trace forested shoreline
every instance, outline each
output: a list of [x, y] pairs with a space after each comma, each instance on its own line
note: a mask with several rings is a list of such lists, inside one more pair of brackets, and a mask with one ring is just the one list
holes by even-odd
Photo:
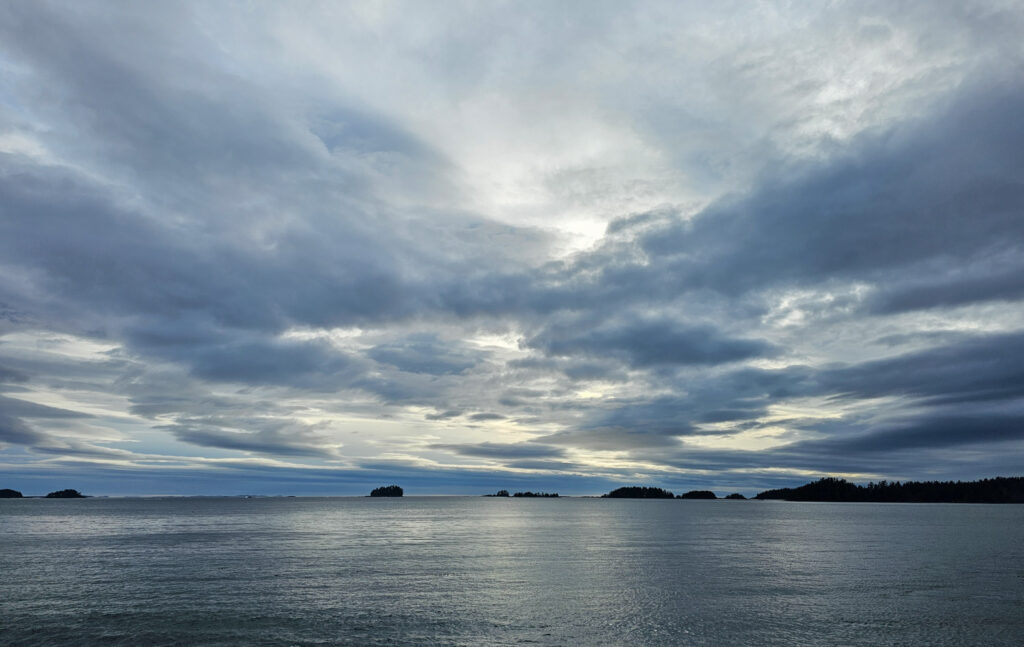
[[756, 495], [755, 500], [770, 500], [840, 502], [895, 502], [930, 503], [1024, 503], [1024, 477], [998, 477], [969, 482], [937, 481], [918, 482], [914, 481], [894, 482], [883, 481], [860, 486], [840, 478], [827, 477], [799, 487], [767, 490]]

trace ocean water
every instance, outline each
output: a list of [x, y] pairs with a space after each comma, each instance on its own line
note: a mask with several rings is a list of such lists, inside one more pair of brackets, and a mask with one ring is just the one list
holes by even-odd
[[400, 499], [338, 498], [0, 500], [0, 645], [607, 645], [782, 646], [821, 645], [906, 646], [931, 645], [1014, 646], [1024, 645], [1024, 506], [916, 504], [843, 504], [721, 501], [408, 497]]

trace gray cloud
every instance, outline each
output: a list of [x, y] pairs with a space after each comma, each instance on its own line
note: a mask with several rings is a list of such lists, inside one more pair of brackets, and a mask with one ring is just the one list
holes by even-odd
[[0, 443], [8, 443], [31, 446], [44, 443], [49, 439], [46, 435], [36, 431], [29, 426], [20, 419], [0, 411]]
[[34, 418], [54, 419], [69, 418], [87, 418], [92, 417], [90, 414], [54, 407], [39, 404], [19, 399], [0, 396], [0, 411], [12, 416]]
[[[491, 458], [511, 469], [614, 473], [614, 466], [570, 462], [571, 449], [624, 452], [629, 459], [686, 470], [978, 471], [1005, 465], [1024, 404], [1024, 339], [1019, 317], [1024, 291], [1024, 92], [1019, 10], [993, 4], [772, 6], [773, 19], [753, 28], [726, 6], [658, 6], [624, 4], [568, 11], [563, 6], [386, 8], [372, 28], [341, 7], [342, 20], [283, 18], [269, 5], [241, 17], [208, 4], [144, 7], [45, 3], [0, 6], [0, 123], [0, 383], [35, 400], [70, 389], [111, 414], [93, 416], [0, 397], [0, 439], [56, 459], [136, 461], [131, 452], [81, 438], [93, 433], [150, 443], [154, 428], [192, 453], [280, 455], [312, 466], [344, 458], [374, 477], [390, 472], [452, 484], [460, 475], [374, 461], [375, 454], [411, 455], [430, 445], [460, 459]], [[702, 439], [771, 432], [782, 445], [760, 451], [700, 448]], [[464, 428], [495, 419], [537, 440], [526, 444], [480, 443]], [[702, 47], [678, 48], [692, 34], [702, 37]], [[466, 473], [466, 483], [490, 483], [484, 475]]]
[[506, 416], [491, 412], [481, 412], [469, 416], [470, 421], [479, 422], [498, 420], [502, 420], [506, 418]]
[[562, 328], [550, 328], [529, 340], [528, 344], [554, 356], [580, 355], [592, 357], [620, 357], [633, 367], [645, 367], [661, 364], [714, 364], [732, 362], [772, 354], [777, 351], [768, 344], [759, 340], [729, 338], [708, 327], [689, 327], [666, 321], [640, 321], [600, 326], [581, 331], [569, 326]]
[[392, 365], [403, 371], [436, 375], [458, 374], [470, 369], [482, 359], [483, 353], [469, 351], [458, 342], [440, 340], [436, 335], [420, 334], [401, 340], [376, 346], [368, 351], [367, 355], [376, 361]]
[[519, 459], [556, 458], [564, 456], [565, 452], [563, 448], [531, 443], [503, 443], [483, 442], [485, 443], [455, 445], [447, 444], [437, 444], [431, 445], [431, 449], [439, 449], [466, 456], [500, 459]]
[[819, 392], [862, 398], [901, 395], [923, 398], [931, 404], [946, 404], [993, 401], [1024, 398], [1024, 365], [1020, 360], [1024, 355], [1024, 333], [1016, 333], [975, 336], [922, 351], [822, 372], [819, 378]]
[[951, 413], [920, 418], [908, 424], [898, 425], [876, 429], [855, 436], [831, 438], [826, 440], [801, 443], [786, 448], [786, 452], [814, 454], [828, 458], [838, 455], [851, 454], [873, 454], [929, 448], [943, 448], [977, 444], [995, 443], [1024, 440], [1024, 415], [1012, 415], [993, 413], [977, 416], [967, 416]]
[[272, 455], [293, 456], [335, 456], [335, 451], [329, 445], [326, 437], [320, 434], [315, 426], [272, 420], [242, 419], [229, 420], [205, 419], [188, 420], [167, 428], [179, 440], [200, 446]]
[[0, 365], [0, 384], [23, 383], [28, 381], [28, 376], [21, 372]]

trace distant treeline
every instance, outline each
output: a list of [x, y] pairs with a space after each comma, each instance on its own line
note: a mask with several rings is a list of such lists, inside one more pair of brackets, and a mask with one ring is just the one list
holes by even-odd
[[828, 477], [799, 487], [768, 490], [758, 494], [755, 498], [762, 500], [775, 499], [793, 501], [854, 502], [909, 502], [932, 503], [1024, 503], [1024, 477], [1000, 477], [970, 482], [953, 481], [941, 482], [893, 482], [883, 481], [862, 486], [857, 485], [840, 478]]
[[559, 497], [559, 493], [533, 492], [529, 491], [523, 492], [517, 492], [510, 495], [509, 490], [500, 490], [494, 494], [485, 494], [484, 497], [526, 497], [555, 498]]

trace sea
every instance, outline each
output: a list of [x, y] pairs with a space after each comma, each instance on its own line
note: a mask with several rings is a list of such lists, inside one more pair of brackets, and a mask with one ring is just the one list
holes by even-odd
[[1024, 505], [869, 504], [573, 498], [543, 499], [466, 497], [282, 498], [120, 498], [0, 500], [0, 645], [451, 645], [896, 646], [1024, 646]]

